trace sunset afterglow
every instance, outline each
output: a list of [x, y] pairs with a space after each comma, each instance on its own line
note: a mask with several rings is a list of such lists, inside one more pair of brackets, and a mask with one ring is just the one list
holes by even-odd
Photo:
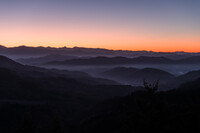
[[140, 50], [172, 52], [175, 51], [200, 52], [200, 22], [199, 11], [200, 1], [196, 0], [191, 0], [189, 4], [187, 0], [150, 0], [147, 4], [147, 0], [109, 0], [105, 1], [89, 0], [37, 0], [31, 1], [19, 0], [14, 1], [0, 0], [0, 15], [1, 19], [0, 24], [0, 45], [4, 45], [10, 47], [22, 45], [33, 46], [72, 47], [76, 46], [80, 47], [101, 48], [120, 50]]

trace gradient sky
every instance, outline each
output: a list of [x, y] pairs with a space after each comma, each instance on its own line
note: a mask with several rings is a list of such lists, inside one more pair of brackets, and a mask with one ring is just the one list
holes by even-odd
[[64, 46], [71, 47], [77, 46], [80, 47], [103, 48], [113, 49], [134, 50], [170, 51], [200, 52], [200, 0], [0, 0], [0, 44], [7, 46], [17, 46], [21, 45], [36, 46], [49, 46], [60, 47]]

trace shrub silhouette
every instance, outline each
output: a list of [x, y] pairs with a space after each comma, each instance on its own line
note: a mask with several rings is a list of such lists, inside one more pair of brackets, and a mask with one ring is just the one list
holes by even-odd
[[155, 83], [151, 84], [148, 84], [146, 81], [146, 80], [143, 81], [144, 87], [144, 88], [150, 95], [154, 95], [158, 90], [159, 81], [158, 79]]

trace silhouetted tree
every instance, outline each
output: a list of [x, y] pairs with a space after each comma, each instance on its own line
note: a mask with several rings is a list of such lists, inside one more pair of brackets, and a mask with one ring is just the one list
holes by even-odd
[[143, 82], [144, 86], [144, 88], [147, 92], [149, 95], [153, 96], [158, 90], [159, 81], [158, 79], [155, 83], [149, 84], [144, 80]]

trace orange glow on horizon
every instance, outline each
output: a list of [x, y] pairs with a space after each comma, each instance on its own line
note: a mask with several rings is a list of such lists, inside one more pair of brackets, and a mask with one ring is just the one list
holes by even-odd
[[50, 27], [52, 28], [46, 27], [24, 27], [20, 26], [18, 27], [13, 27], [7, 28], [1, 27], [0, 35], [1, 37], [0, 41], [0, 45], [4, 45], [8, 47], [21, 46], [19, 45], [34, 46], [39, 46], [62, 47], [64, 46], [69, 47], [73, 47], [78, 46], [76, 47], [98, 48], [102, 48], [116, 50], [123, 50], [140, 51], [147, 50], [145, 51], [166, 52], [184, 51], [187, 52], [200, 52], [200, 36], [198, 35], [195, 36], [190, 34], [186, 35], [167, 36], [167, 35], [152, 33], [145, 32], [144, 30], [139, 29], [135, 29], [135, 32], [131, 31], [122, 29], [121, 30], [117, 30], [113, 28], [107, 29], [101, 27], [99, 28], [78, 27], [79, 28], [69, 27]]
[[[71, 48], [75, 47], [92, 48], [96, 48], [112, 50], [116, 50], [133, 51], [145, 51], [162, 52], [176, 52], [180, 51], [187, 52], [191, 52], [196, 53], [200, 52], [200, 48], [199, 43], [195, 45], [197, 46], [195, 47], [181, 47], [183, 48], [177, 47], [177, 49], [169, 47], [164, 46], [152, 48], [153, 47], [143, 47], [145, 48], [139, 47], [135, 47], [134, 45], [125, 47], [127, 46], [122, 47], [123, 43], [121, 46], [120, 44], [115, 47], [105, 47], [97, 46], [91, 45], [93, 46], [87, 45], [81, 45], [75, 44], [77, 45], [71, 45], [63, 42], [56, 45], [56, 43], [53, 44], [49, 43], [40, 43], [44, 45], [29, 43], [17, 43], [10, 45], [11, 44], [6, 44], [6, 45], [1, 43], [1, 45], [8, 47], [17, 47], [21, 46], [36, 47], [51, 47], [60, 48], [64, 47]], [[174, 45], [176, 45], [175, 43]]]
[[18, 2], [14, 1], [10, 1], [0, 2], [0, 15], [1, 19], [0, 24], [0, 44], [8, 47], [12, 47], [24, 45], [36, 47], [37, 46], [64, 47], [62, 46], [71, 47], [102, 48], [114, 50], [148, 51], [163, 52], [173, 52], [177, 51], [194, 52], [200, 52], [200, 23], [199, 12], [200, 10], [198, 2], [189, 2], [185, 0], [175, 2], [172, 0], [168, 0], [160, 2], [158, 1], [141, 2], [138, 0], [134, 1], [110, 0], [114, 2], [102, 1], [77, 1], [71, 0], [63, 1], [65, 0], [57, 1], [30, 0], [28, 1], [22, 1]]

